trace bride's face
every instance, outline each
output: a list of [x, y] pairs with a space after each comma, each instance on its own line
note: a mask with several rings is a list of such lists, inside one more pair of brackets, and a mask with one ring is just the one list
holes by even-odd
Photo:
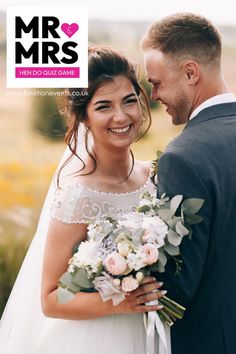
[[86, 123], [90, 130], [93, 136], [95, 146], [99, 144], [100, 145], [118, 147], [127, 147], [137, 138], [142, 122], [142, 113], [138, 97], [130, 81], [125, 76], [117, 76], [112, 80], [105, 83], [99, 88], [97, 90], [89, 103], [87, 109], [87, 118]]

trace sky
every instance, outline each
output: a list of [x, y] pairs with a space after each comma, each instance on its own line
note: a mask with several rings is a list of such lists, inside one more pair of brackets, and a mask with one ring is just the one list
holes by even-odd
[[84, 6], [88, 7], [89, 15], [89, 20], [95, 19], [136, 21], [141, 20], [153, 21], [176, 12], [193, 12], [203, 15], [211, 20], [214, 24], [221, 25], [236, 25], [236, 21], [235, 0], [167, 0], [163, 1], [155, 0], [118, 0], [114, 1], [110, 0], [66, 0], [65, 3], [61, 0], [1, 0], [0, 10], [5, 10], [7, 6], [67, 6]]

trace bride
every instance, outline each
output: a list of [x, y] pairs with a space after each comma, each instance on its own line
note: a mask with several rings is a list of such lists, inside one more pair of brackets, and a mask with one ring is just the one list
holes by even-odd
[[145, 354], [145, 332], [142, 313], [157, 310], [162, 306], [144, 304], [163, 296], [162, 291], [155, 291], [163, 285], [150, 277], [145, 278], [143, 284], [118, 305], [114, 307], [111, 301], [103, 302], [99, 293], [78, 293], [72, 300], [65, 304], [59, 304], [56, 297], [58, 280], [66, 270], [75, 244], [86, 239], [86, 224], [104, 215], [115, 216], [131, 211], [138, 204], [140, 195], [146, 191], [154, 192], [154, 187], [150, 180], [150, 163], [135, 160], [130, 149], [131, 143], [138, 139], [145, 120], [150, 126], [150, 115], [145, 94], [138, 82], [132, 64], [122, 55], [108, 48], [98, 47], [90, 47], [89, 52], [89, 86], [87, 92], [83, 89], [69, 89], [67, 109], [70, 119], [66, 139], [68, 147], [49, 190], [36, 233], [18, 276], [1, 321], [0, 334], [0, 346], [2, 354], [73, 354]]

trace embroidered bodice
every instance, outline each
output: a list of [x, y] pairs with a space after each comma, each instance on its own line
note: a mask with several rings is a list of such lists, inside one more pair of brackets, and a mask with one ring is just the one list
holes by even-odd
[[133, 211], [138, 204], [141, 196], [146, 190], [151, 193], [155, 193], [155, 187], [152, 183], [149, 177], [145, 184], [137, 190], [126, 193], [111, 193], [94, 190], [79, 184], [70, 185], [66, 187], [56, 190], [51, 209], [51, 217], [55, 218], [65, 223], [87, 223], [95, 220], [101, 217], [106, 216], [117, 217], [127, 212]]

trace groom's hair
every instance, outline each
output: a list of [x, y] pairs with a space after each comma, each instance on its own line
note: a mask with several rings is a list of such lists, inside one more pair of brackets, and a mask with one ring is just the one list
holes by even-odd
[[178, 13], [166, 17], [155, 23], [150, 27], [142, 39], [140, 45], [143, 50], [152, 49], [158, 49], [164, 54], [171, 56], [174, 60], [192, 59], [197, 61], [204, 65], [214, 65], [220, 67], [222, 46], [221, 37], [218, 31], [209, 20], [201, 16], [190, 13]]

